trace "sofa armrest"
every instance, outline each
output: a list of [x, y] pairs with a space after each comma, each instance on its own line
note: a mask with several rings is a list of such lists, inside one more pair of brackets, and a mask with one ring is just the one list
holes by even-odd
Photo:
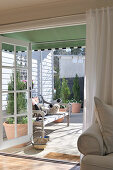
[[80, 170], [113, 170], [113, 154], [110, 155], [112, 156], [108, 155], [104, 156], [96, 155], [90, 155], [84, 156], [81, 162], [81, 165]]
[[87, 129], [79, 138], [77, 143], [79, 151], [84, 155], [92, 154], [93, 155], [104, 155], [104, 150], [103, 139], [99, 128], [97, 123], [94, 124]]

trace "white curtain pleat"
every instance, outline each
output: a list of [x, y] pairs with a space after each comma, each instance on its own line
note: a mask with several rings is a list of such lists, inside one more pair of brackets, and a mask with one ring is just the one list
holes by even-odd
[[103, 100], [107, 103], [111, 105], [113, 105], [113, 32], [113, 8], [103, 8], [101, 9], [91, 10], [87, 12], [87, 16], [86, 43], [86, 55], [85, 76], [85, 92], [84, 97], [85, 95], [84, 102], [84, 129], [88, 128], [92, 123], [95, 119], [94, 108], [94, 96], [96, 96]]

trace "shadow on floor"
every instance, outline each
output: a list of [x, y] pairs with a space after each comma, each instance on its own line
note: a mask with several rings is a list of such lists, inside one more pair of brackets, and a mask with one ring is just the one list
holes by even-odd
[[80, 170], [80, 164], [78, 164], [76, 165], [69, 170]]

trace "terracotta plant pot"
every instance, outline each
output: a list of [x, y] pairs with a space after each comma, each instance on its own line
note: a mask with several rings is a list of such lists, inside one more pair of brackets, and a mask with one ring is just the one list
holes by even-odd
[[81, 105], [81, 103], [72, 103], [72, 113], [80, 113]]
[[[4, 121], [3, 125], [5, 129], [6, 135], [8, 140], [11, 139], [15, 138], [15, 125], [13, 124], [9, 124], [5, 122]], [[17, 124], [17, 137], [19, 137], [27, 135], [28, 131], [28, 124]]]
[[64, 108], [60, 108], [59, 111], [62, 112], [66, 112], [66, 109]]
[[62, 123], [64, 121], [64, 117], [63, 117], [59, 119], [54, 121], [56, 123]]
[[[62, 123], [64, 121], [64, 117], [63, 117], [59, 119], [54, 121], [56, 123]], [[59, 112], [66, 112], [66, 109], [65, 108], [61, 108], [60, 107]]]

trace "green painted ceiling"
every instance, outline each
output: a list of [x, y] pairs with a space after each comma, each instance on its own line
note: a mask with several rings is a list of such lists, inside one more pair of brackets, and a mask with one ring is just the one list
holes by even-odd
[[28, 31], [13, 33], [4, 34], [3, 36], [9, 37], [17, 39], [22, 40], [33, 43], [33, 46], [32, 46], [34, 50], [40, 49], [57, 48], [73, 47], [76, 46], [83, 46], [85, 45], [86, 31], [86, 25], [78, 25], [74, 26], [71, 26], [61, 27], [45, 29], [37, 30]]

